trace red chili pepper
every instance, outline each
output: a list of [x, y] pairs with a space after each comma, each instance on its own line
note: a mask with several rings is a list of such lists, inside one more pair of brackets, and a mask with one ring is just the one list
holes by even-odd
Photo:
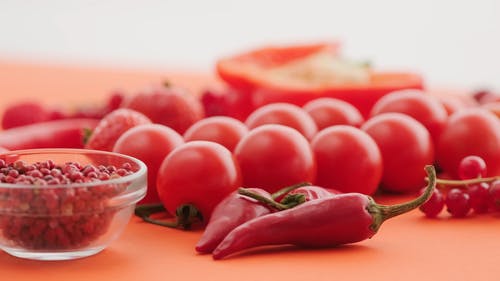
[[[435, 169], [431, 166], [426, 166], [429, 180], [428, 186], [423, 194], [415, 199], [406, 203], [388, 206], [378, 204], [369, 196], [358, 193], [348, 193], [306, 202], [294, 208], [256, 218], [241, 225], [231, 231], [213, 252], [213, 259], [220, 259], [237, 252], [256, 246], [290, 244], [309, 247], [326, 247], [358, 242], [372, 237], [384, 221], [395, 216], [405, 213], [418, 207], [427, 201], [435, 188]], [[243, 194], [249, 194], [242, 189]]]
[[[231, 230], [249, 220], [271, 213], [272, 211], [269, 207], [251, 198], [242, 195], [235, 191], [234, 191], [217, 205], [212, 214], [209, 222], [203, 234], [195, 248], [199, 253], [211, 253]], [[271, 196], [267, 191], [260, 189], [252, 188], [251, 191], [264, 197], [271, 198]]]
[[[236, 191], [233, 192], [218, 204], [214, 210], [203, 234], [195, 248], [199, 253], [211, 253], [230, 231], [242, 224], [250, 220], [270, 213], [276, 210], [283, 210], [302, 203], [306, 200], [308, 200], [308, 196], [303, 194], [310, 185], [306, 183], [299, 183], [299, 184], [283, 188], [272, 195], [263, 189], [255, 188], [245, 189], [269, 203], [263, 204], [256, 200], [240, 194]], [[288, 203], [276, 203], [273, 198], [279, 197], [283, 197], [283, 193], [288, 195], [283, 198], [287, 198]], [[320, 193], [327, 195], [327, 191], [318, 191], [318, 197]], [[297, 190], [303, 190], [298, 193], [292, 193]], [[268, 206], [270, 201], [272, 206]]]
[[83, 148], [83, 140], [85, 130], [94, 128], [100, 120], [97, 119], [65, 119], [61, 120], [56, 120], [39, 123], [17, 127], [8, 130], [0, 131], [0, 146], [10, 150], [28, 149], [37, 148]]

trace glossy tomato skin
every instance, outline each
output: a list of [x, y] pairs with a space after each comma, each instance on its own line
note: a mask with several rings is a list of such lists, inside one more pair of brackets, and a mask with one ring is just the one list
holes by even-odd
[[191, 204], [200, 211], [204, 223], [208, 222], [211, 214], [215, 206], [226, 196], [241, 186], [242, 180], [241, 173], [237, 161], [229, 150], [223, 146], [219, 144], [207, 141], [193, 141], [184, 144], [173, 150], [164, 160], [159, 169], [157, 181], [157, 190], [162, 203], [170, 214], [176, 214], [176, 210], [180, 207], [187, 204]]
[[448, 116], [446, 109], [436, 98], [429, 95], [424, 94], [424, 92], [419, 90], [402, 90], [392, 92], [378, 100], [373, 107], [371, 111], [371, 117], [382, 113], [397, 112], [406, 114], [414, 118], [427, 128], [434, 142], [436, 143], [446, 123]]
[[500, 121], [493, 113], [481, 108], [471, 108], [459, 111], [451, 115], [444, 129], [437, 147], [437, 163], [443, 170], [454, 177], [458, 177], [458, 167], [460, 162], [465, 156], [474, 155], [479, 156], [485, 160], [487, 167], [487, 176], [495, 176], [500, 174]]
[[365, 132], [357, 128], [346, 125], [337, 125], [326, 128], [318, 133], [311, 143], [312, 148], [314, 152], [317, 164], [317, 175], [315, 185], [338, 190], [345, 193], [350, 192], [357, 192], [369, 195], [374, 194], [378, 187], [382, 176], [383, 166], [381, 153], [375, 141]]
[[159, 124], [147, 124], [137, 126], [128, 130], [119, 137], [114, 146], [113, 151], [132, 156], [141, 160], [145, 163], [148, 169], [148, 187], [146, 196], [138, 203], [159, 203], [160, 201], [156, 187], [156, 182], [158, 170], [165, 157], [175, 148], [184, 143], [182, 136], [172, 129], [166, 126]]
[[415, 192], [425, 186], [425, 174], [424, 167], [434, 163], [434, 148], [430, 134], [424, 126], [413, 118], [401, 113], [385, 113], [372, 117], [360, 128], [374, 139], [380, 149], [383, 161], [383, 173], [381, 183], [381, 187], [387, 191], [403, 193]]
[[311, 147], [307, 139], [295, 129], [286, 126], [274, 124], [269, 124], [258, 127], [252, 130], [245, 136], [241, 140], [236, 147], [234, 153], [241, 168], [243, 179], [243, 183], [245, 187], [256, 187], [264, 189], [271, 193], [276, 191], [284, 187], [302, 182], [314, 182], [316, 174], [316, 164]]
[[197, 140], [201, 140], [212, 141], [221, 144], [231, 151], [233, 151], [240, 139], [249, 132], [246, 125], [240, 121], [231, 117], [219, 116], [214, 116], [212, 117], [205, 118], [193, 124], [184, 134], [184, 138], [186, 142]]
[[272, 104], [265, 105], [257, 109], [248, 116], [245, 122], [249, 129], [252, 129], [265, 124], [281, 124], [295, 129], [305, 136], [308, 139], [312, 139], [318, 130], [316, 124], [310, 115], [301, 108], [295, 105], [287, 103], [274, 103]]
[[342, 100], [331, 98], [320, 98], [309, 101], [302, 108], [314, 119], [319, 131], [327, 127], [335, 125], [349, 125], [359, 127], [364, 123], [364, 118], [360, 112], [352, 105]]

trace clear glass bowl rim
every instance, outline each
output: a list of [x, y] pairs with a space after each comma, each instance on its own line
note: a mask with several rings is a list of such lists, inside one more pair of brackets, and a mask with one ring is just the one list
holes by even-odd
[[71, 188], [81, 188], [85, 187], [90, 188], [94, 186], [100, 186], [110, 184], [121, 184], [133, 182], [147, 173], [147, 167], [145, 163], [134, 157], [119, 153], [99, 150], [72, 148], [39, 148], [35, 149], [15, 150], [0, 153], [0, 156], [21, 154], [25, 155], [34, 154], [88, 154], [86, 155], [94, 154], [122, 158], [134, 163], [140, 168], [132, 174], [112, 179], [92, 182], [82, 183], [59, 184], [47, 185], [39, 185], [35, 186], [31, 184], [0, 183], [0, 188], [32, 189], [36, 187], [38, 189]]

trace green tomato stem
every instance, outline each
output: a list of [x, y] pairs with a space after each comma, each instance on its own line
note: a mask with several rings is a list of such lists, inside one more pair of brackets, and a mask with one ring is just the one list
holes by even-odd
[[163, 205], [161, 204], [142, 204], [144, 205], [140, 205], [136, 206], [134, 213], [144, 221], [149, 223], [166, 227], [175, 228], [177, 228], [179, 225], [177, 221], [169, 221], [159, 220], [151, 218], [151, 215], [158, 213], [161, 213], [166, 211]]
[[151, 218], [151, 215], [158, 213], [167, 212], [162, 204], [145, 204], [143, 205], [138, 205], [135, 209], [135, 215], [139, 217], [144, 221], [153, 224], [166, 227], [173, 228], [182, 228], [186, 230], [191, 228], [192, 224], [199, 221], [203, 221], [203, 217], [196, 207], [190, 204], [181, 205], [181, 206], [177, 208], [175, 221], [160, 220]]

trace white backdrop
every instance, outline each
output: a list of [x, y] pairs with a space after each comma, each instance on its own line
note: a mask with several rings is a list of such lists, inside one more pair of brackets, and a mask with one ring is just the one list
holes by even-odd
[[423, 73], [429, 82], [434, 84], [479, 87], [486, 86], [500, 88], [500, 0], [455, 1], [451, 0], [418, 0], [410, 1], [384, 0], [366, 1], [356, 0], [346, 1], [294, 0], [284, 1], [260, 0], [238, 1], [222, 0], [200, 1], [191, 0], [139, 1], [116, 0], [102, 1], [94, 0], [54, 1], [0, 0], [0, 59], [16, 59], [32, 61], [149, 68], [177, 68], [210, 71], [217, 57], [265, 44], [337, 39], [342, 41], [344, 53], [353, 58], [370, 59], [377, 68], [392, 69], [409, 69]]

